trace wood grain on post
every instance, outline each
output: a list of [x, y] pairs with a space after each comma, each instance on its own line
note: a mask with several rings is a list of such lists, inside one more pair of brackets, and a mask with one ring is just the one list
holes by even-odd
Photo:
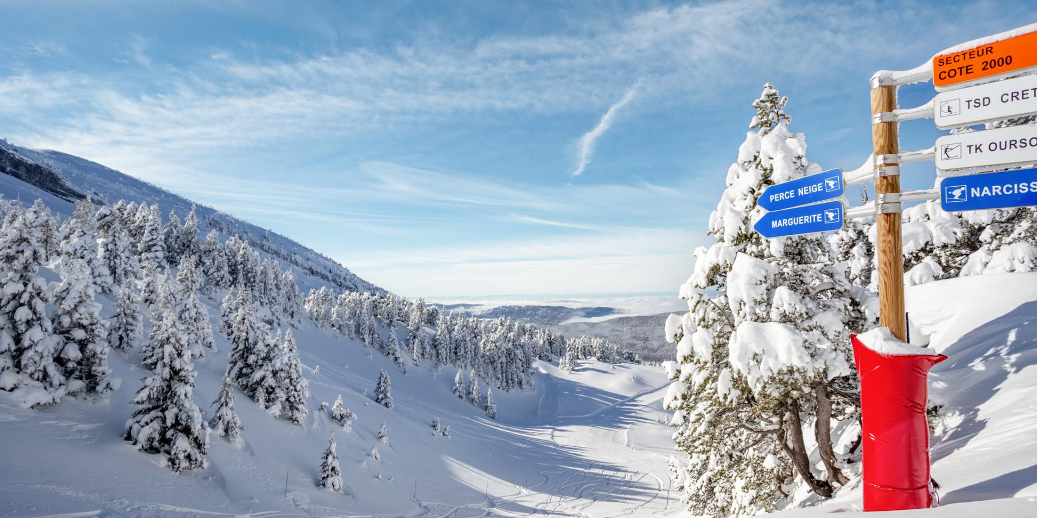
[[[906, 340], [906, 324], [904, 294], [901, 213], [897, 212], [877, 214], [877, 235], [878, 281], [880, 308], [880, 325], [889, 328], [894, 336], [900, 340]], [[873, 152], [875, 156], [899, 153], [899, 147], [896, 122], [884, 122], [872, 125], [873, 139]], [[872, 114], [895, 111], [896, 106], [896, 93], [895, 86], [878, 86], [871, 89], [871, 108]], [[876, 196], [889, 193], [900, 193], [900, 175], [876, 177], [875, 186]]]

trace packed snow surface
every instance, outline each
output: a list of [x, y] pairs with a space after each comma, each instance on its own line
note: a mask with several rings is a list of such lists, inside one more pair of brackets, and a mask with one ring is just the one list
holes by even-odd
[[934, 355], [934, 350], [906, 343], [897, 339], [887, 327], [879, 327], [864, 333], [857, 335], [858, 340], [865, 346], [879, 354], [889, 356]]

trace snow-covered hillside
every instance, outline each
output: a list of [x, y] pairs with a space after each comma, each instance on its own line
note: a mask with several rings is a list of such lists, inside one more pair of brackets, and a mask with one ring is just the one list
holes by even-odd
[[[942, 405], [931, 444], [932, 476], [941, 486], [941, 508], [930, 510], [888, 513], [893, 516], [988, 518], [992, 516], [1037, 516], [1037, 273], [1012, 273], [945, 280], [908, 288], [906, 298], [916, 344], [928, 341], [934, 350], [949, 357], [934, 367], [930, 375], [930, 404]], [[812, 509], [789, 511], [780, 516], [809, 516], [840, 511], [841, 516], [868, 516], [850, 511], [861, 509], [860, 486], [852, 483], [832, 500]]]
[[[572, 374], [538, 361], [535, 391], [494, 394], [500, 411], [495, 422], [452, 392], [455, 369], [408, 365], [406, 374], [384, 355], [306, 320], [294, 332], [310, 388], [309, 413], [301, 427], [275, 419], [235, 388], [236, 407], [244, 426], [244, 446], [239, 450], [213, 434], [207, 468], [177, 475], [158, 465], [157, 457], [138, 452], [121, 437], [133, 408], [129, 403], [148, 371], [139, 366], [139, 353], [111, 352], [109, 362], [122, 382], [120, 390], [96, 399], [65, 398], [60, 404], [32, 410], [20, 408], [7, 393], [0, 392], [0, 442], [3, 446], [4, 468], [0, 474], [0, 516], [34, 516], [74, 513], [78, 516], [307, 515], [407, 515], [454, 516], [554, 514], [638, 515], [680, 511], [669, 495], [665, 461], [671, 446], [660, 399], [667, 381], [659, 368], [581, 361]], [[193, 400], [211, 415], [231, 346], [217, 336], [218, 352], [196, 363], [198, 378]], [[317, 487], [320, 458], [331, 432], [335, 432], [345, 488], [341, 494]], [[358, 417], [349, 433], [318, 409], [322, 401], [333, 403], [338, 396]], [[390, 411], [372, 401], [378, 371], [390, 373], [394, 408]], [[433, 418], [449, 428], [449, 437], [433, 434]], [[384, 421], [388, 431], [387, 446], [375, 434]], [[105, 299], [103, 316], [111, 316], [113, 304]], [[209, 315], [219, 315], [219, 308], [208, 302]]]
[[[236, 234], [266, 255], [295, 267], [297, 282], [303, 291], [326, 284], [342, 289], [384, 294], [384, 290], [360, 278], [335, 261], [285, 237], [204, 205], [197, 205], [192, 201], [160, 188], [86, 159], [52, 150], [36, 150], [19, 147], [0, 138], [1, 148], [31, 163], [37, 163], [52, 170], [75, 190], [98, 201], [111, 204], [121, 200], [138, 203], [157, 204], [163, 217], [174, 211], [181, 219], [195, 207], [202, 236], [214, 227], [226, 236]], [[0, 192], [6, 199], [23, 200], [29, 205], [36, 199], [42, 199], [51, 211], [67, 219], [73, 212], [73, 203], [5, 174], [0, 174]]]

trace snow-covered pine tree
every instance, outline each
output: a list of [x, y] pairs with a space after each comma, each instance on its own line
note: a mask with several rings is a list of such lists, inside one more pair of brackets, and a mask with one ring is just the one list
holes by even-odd
[[234, 407], [234, 399], [232, 389], [232, 381], [228, 373], [224, 374], [221, 390], [217, 398], [212, 404], [216, 409], [210, 423], [210, 427], [216, 435], [223, 438], [233, 445], [237, 446], [241, 444], [241, 433], [243, 429], [239, 418]]
[[89, 264], [95, 286], [103, 291], [105, 286], [110, 286], [112, 282], [107, 269], [101, 261], [98, 250], [97, 241], [97, 225], [94, 206], [87, 198], [77, 202], [73, 216], [65, 222], [60, 231], [61, 240], [59, 246], [63, 260], [81, 260]]
[[333, 431], [329, 439], [328, 445], [322, 457], [320, 481], [321, 486], [336, 492], [341, 491], [342, 487], [342, 482], [338, 456], [336, 451], [337, 447]]
[[206, 280], [206, 284], [208, 291], [206, 295], [212, 297], [212, 289], [222, 289], [230, 286], [230, 277], [225, 250], [219, 241], [219, 232], [214, 228], [207, 234], [205, 241], [200, 246], [203, 272]]
[[57, 402], [66, 393], [65, 379], [54, 360], [58, 351], [51, 321], [45, 310], [49, 299], [44, 280], [36, 274], [44, 258], [39, 236], [30, 215], [20, 207], [14, 206], [6, 216], [0, 234], [0, 323], [0, 389], [13, 391], [26, 407]]
[[376, 384], [374, 400], [377, 403], [389, 409], [393, 409], [393, 402], [391, 394], [391, 381], [389, 375], [383, 370], [381, 370]]
[[142, 334], [142, 317], [139, 307], [140, 301], [132, 281], [127, 280], [119, 290], [111, 327], [109, 331], [109, 345], [118, 350], [126, 351], [132, 349]]
[[120, 214], [114, 207], [103, 206], [97, 211], [98, 233], [100, 237], [98, 242], [99, 254], [101, 261], [105, 266], [112, 281], [110, 285], [100, 287], [104, 293], [112, 293], [127, 279], [136, 279], [139, 275], [139, 263], [127, 230], [124, 225]]
[[197, 256], [200, 252], [200, 244], [198, 240], [198, 219], [196, 213], [196, 207], [192, 205], [191, 210], [185, 219], [182, 230], [181, 243], [181, 254], [186, 255]]
[[469, 380], [469, 401], [478, 408], [481, 407], [481, 390], [478, 382], [478, 378], [474, 369], [470, 371]]
[[395, 324], [389, 328], [389, 335], [385, 351], [386, 356], [390, 358], [397, 367], [403, 367], [404, 365], [403, 357], [399, 346]]
[[183, 229], [179, 217], [171, 210], [166, 224], [163, 228], [163, 240], [165, 248], [166, 262], [170, 265], [175, 265], [180, 262], [183, 249]]
[[444, 310], [440, 315], [435, 336], [433, 340], [433, 357], [435, 361], [441, 365], [446, 365], [450, 363], [450, 352], [453, 348], [452, 339], [450, 335], [450, 323], [446, 312]]
[[235, 303], [237, 308], [231, 320], [228, 340], [232, 346], [228, 359], [230, 374], [242, 389], [244, 393], [258, 402], [268, 410], [280, 403], [273, 371], [271, 346], [273, 341], [267, 326], [259, 321], [248, 290], [239, 286]]
[[463, 400], [467, 398], [467, 391], [464, 380], [464, 376], [462, 370], [459, 368], [455, 377], [453, 391], [458, 398]]
[[198, 407], [191, 399], [196, 375], [187, 342], [182, 334], [178, 332], [174, 316], [170, 311], [154, 325], [165, 330], [153, 334], [161, 337], [161, 342], [157, 346], [161, 351], [152, 374], [144, 379], [144, 384], [131, 402], [137, 409], [128, 423], [124, 439], [133, 442], [138, 450], [163, 455], [163, 465], [177, 473], [185, 469], [205, 468], [207, 464], [205, 457], [209, 444], [209, 429]]
[[42, 198], [37, 198], [33, 205], [29, 209], [30, 217], [34, 221], [40, 237], [40, 244], [43, 255], [43, 264], [48, 264], [58, 257], [60, 239], [57, 221], [51, 211], [43, 202]]
[[486, 399], [483, 408], [487, 417], [491, 419], [496, 419], [497, 415], [497, 407], [492, 395], [492, 388], [488, 387], [486, 395]]
[[293, 332], [289, 328], [285, 334], [284, 342], [275, 360], [275, 376], [278, 382], [279, 389], [283, 395], [282, 411], [287, 415], [288, 420], [296, 424], [301, 424], [308, 413], [306, 402], [309, 396], [308, 385], [302, 374], [302, 367], [299, 359]]
[[[146, 275], [150, 266], [150, 271], [155, 272], [166, 263], [165, 243], [162, 232], [161, 217], [156, 203], [144, 214], [138, 214], [138, 222], [141, 226], [142, 233], [137, 246], [141, 264], [144, 269]], [[141, 209], [147, 206], [142, 203]]]
[[433, 417], [431, 425], [433, 429], [433, 436], [437, 436], [441, 435], [442, 431], [441, 421], [439, 417]]
[[419, 331], [414, 336], [411, 343], [412, 349], [412, 361], [415, 367], [421, 367], [422, 359], [426, 354], [426, 339], [424, 331], [419, 329]]
[[163, 277], [158, 272], [155, 266], [150, 264], [146, 264], [141, 272], [140, 287], [141, 291], [139, 300], [149, 308], [157, 304], [159, 288], [164, 281]]
[[[697, 249], [694, 272], [680, 293], [689, 303], [690, 314], [668, 319], [666, 337], [677, 342], [678, 362], [666, 365], [673, 382], [664, 403], [672, 411], [677, 447], [688, 455], [687, 461], [671, 459], [671, 475], [693, 513], [712, 515], [749, 514], [778, 507], [799, 474], [811, 491], [825, 497], [847, 480], [837, 465], [829, 429], [832, 419], [852, 419], [855, 414], [855, 383], [847, 333], [860, 330], [868, 322], [847, 310], [851, 307], [849, 284], [824, 238], [813, 235], [768, 240], [751, 230], [762, 211], [755, 202], [767, 186], [822, 171], [805, 159], [805, 136], [789, 132], [784, 99], [769, 83], [753, 106], [757, 112], [737, 160], [728, 170], [727, 188], [710, 220], [709, 234], [717, 241], [710, 247]], [[819, 476], [813, 471], [805, 436], [811, 426], [826, 473]]]
[[62, 282], [54, 291], [53, 298], [56, 309], [53, 320], [53, 330], [58, 341], [57, 348], [60, 352], [57, 360], [62, 366], [69, 394], [76, 395], [84, 393], [105, 393], [113, 389], [107, 358], [109, 350], [107, 342], [108, 322], [100, 318], [101, 305], [94, 300], [94, 285], [89, 265], [81, 260], [71, 260], [61, 268]]
[[237, 302], [241, 296], [240, 291], [245, 288], [240, 285], [228, 290], [222, 301], [220, 315], [219, 332], [229, 339], [235, 317], [238, 310]]
[[195, 265], [194, 256], [184, 255], [179, 265], [175, 286], [176, 291], [172, 295], [176, 305], [173, 309], [177, 312], [178, 322], [182, 325], [194, 358], [204, 357], [205, 350], [214, 351], [216, 348], [209, 318], [208, 311], [198, 298], [202, 282], [201, 275]]
[[377, 436], [383, 444], [388, 445], [388, 441], [387, 426], [385, 422], [382, 422], [378, 431]]

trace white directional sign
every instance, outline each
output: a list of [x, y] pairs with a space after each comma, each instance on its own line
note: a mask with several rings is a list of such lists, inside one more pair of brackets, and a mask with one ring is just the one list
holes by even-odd
[[934, 116], [936, 126], [943, 129], [969, 125], [1037, 113], [1037, 74], [1020, 77], [946, 92], [938, 94], [934, 102]]
[[943, 136], [936, 140], [935, 164], [938, 169], [947, 170], [1031, 162], [1037, 162], [1037, 126], [1025, 125], [1012, 127]]

